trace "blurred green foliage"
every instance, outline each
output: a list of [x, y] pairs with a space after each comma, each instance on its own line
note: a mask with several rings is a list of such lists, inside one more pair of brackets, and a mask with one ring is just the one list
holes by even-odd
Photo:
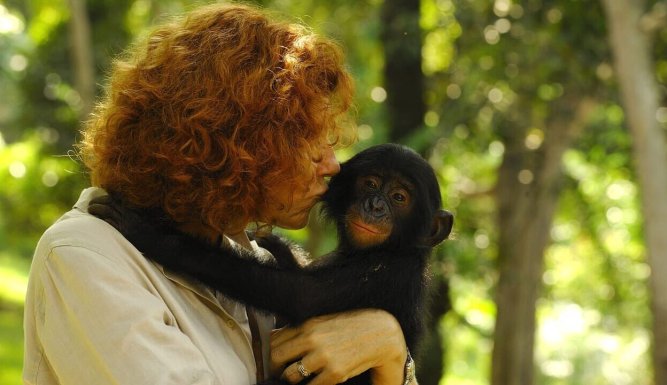
[[[563, 159], [565, 178], [547, 255], [543, 294], [538, 307], [537, 384], [649, 384], [649, 298], [646, 285], [650, 271], [644, 259], [641, 219], [629, 137], [618, 100], [602, 11], [597, 1], [421, 0], [427, 110], [423, 127], [408, 142], [417, 149], [426, 149], [439, 177], [445, 206], [455, 212], [456, 222], [453, 239], [437, 249], [432, 272], [449, 277], [453, 309], [441, 322], [447, 350], [445, 384], [482, 384], [487, 382], [495, 312], [494, 296], [497, 233], [493, 189], [505, 149], [503, 141], [511, 133], [520, 132], [528, 148], [538, 148], [548, 136], [544, 128], [562, 103], [586, 96], [596, 101], [595, 111], [584, 132]], [[20, 384], [21, 359], [21, 298], [30, 257], [40, 233], [72, 205], [88, 180], [70, 146], [77, 139], [80, 99], [74, 89], [68, 38], [69, 8], [64, 0], [0, 0], [0, 339], [0, 384]], [[341, 41], [347, 50], [349, 66], [357, 81], [357, 115], [360, 143], [338, 154], [342, 161], [359, 148], [386, 140], [385, 112], [381, 97], [383, 56], [379, 36], [379, 8], [383, 0], [264, 0], [263, 5], [303, 20], [314, 28]], [[104, 74], [111, 58], [158, 16], [191, 7], [194, 2], [183, 0], [88, 0], [98, 84], [104, 84]], [[667, 29], [663, 29], [655, 38], [656, 72], [664, 98], [667, 79]], [[307, 229], [288, 234], [307, 244], [311, 234]], [[330, 235], [313, 246], [320, 251], [330, 248], [334, 242]], [[667, 108], [661, 108], [656, 117], [667, 126]]]
[[35, 244], [35, 237], [58, 218], [67, 209], [72, 205], [80, 189], [86, 183], [77, 163], [67, 155], [55, 155], [48, 152], [45, 143], [49, 136], [58, 134], [55, 130], [43, 129], [29, 133], [24, 140], [0, 147], [0, 183], [3, 187], [0, 199], [3, 215], [0, 219], [0, 242], [4, 247], [25, 257], [31, 257]]
[[30, 263], [30, 259], [18, 257], [13, 252], [0, 252], [0, 342], [0, 383], [10, 385], [21, 384], [21, 374], [23, 354], [22, 344], [23, 340], [22, 313], [23, 301], [27, 284], [27, 276]]
[[0, 382], [9, 385], [21, 385], [21, 375], [23, 355], [22, 342], [23, 344], [22, 314], [21, 312], [1, 309], [0, 312], [0, 339], [3, 343], [0, 346], [0, 360], [3, 364], [0, 368]]

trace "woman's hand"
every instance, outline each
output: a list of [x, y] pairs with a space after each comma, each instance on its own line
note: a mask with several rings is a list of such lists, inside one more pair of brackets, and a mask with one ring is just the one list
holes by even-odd
[[311, 319], [296, 328], [286, 328], [275, 331], [271, 337], [271, 361], [273, 375], [280, 375], [291, 383], [297, 383], [303, 380], [297, 362], [301, 362], [304, 368], [313, 378], [308, 384], [317, 385], [339, 384], [370, 369], [374, 385], [401, 385], [404, 377], [404, 366], [407, 355], [406, 345], [400, 325], [392, 315], [382, 310], [367, 309], [317, 317]]

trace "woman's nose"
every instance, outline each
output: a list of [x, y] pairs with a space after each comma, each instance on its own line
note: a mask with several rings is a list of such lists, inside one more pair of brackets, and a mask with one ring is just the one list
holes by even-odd
[[323, 177], [330, 177], [340, 172], [340, 165], [336, 157], [332, 146], [326, 146], [322, 153], [322, 159], [318, 162], [317, 167], [317, 172], [318, 176]]

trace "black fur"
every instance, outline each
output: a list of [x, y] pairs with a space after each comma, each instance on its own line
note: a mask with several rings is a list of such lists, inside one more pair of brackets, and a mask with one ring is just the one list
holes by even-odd
[[[362, 308], [382, 308], [396, 317], [401, 326], [409, 349], [414, 352], [423, 326], [427, 259], [433, 246], [446, 238], [452, 228], [453, 216], [441, 209], [440, 193], [435, 175], [428, 163], [412, 150], [391, 143], [366, 149], [341, 166], [341, 172], [331, 179], [329, 189], [323, 199], [325, 217], [336, 224], [340, 243], [336, 250], [303, 267], [297, 260], [290, 246], [275, 236], [257, 238], [258, 243], [273, 253], [278, 262], [259, 262], [248, 250], [213, 247], [168, 226], [156, 226], [154, 221], [111, 200], [92, 205], [89, 210], [115, 226], [144, 254], [167, 268], [187, 274], [239, 301], [285, 318], [294, 325], [314, 316]], [[368, 210], [370, 197], [355, 186], [359, 178], [370, 174], [377, 176], [383, 181], [408, 181], [412, 187], [409, 193], [411, 205], [407, 214], [388, 206], [386, 194], [376, 194], [385, 211], [373, 214], [371, 221], [390, 220], [393, 225], [391, 236], [381, 244], [359, 249], [347, 234], [347, 210], [352, 205], [365, 205], [364, 216]], [[368, 373], [345, 382], [349, 384], [370, 384]]]

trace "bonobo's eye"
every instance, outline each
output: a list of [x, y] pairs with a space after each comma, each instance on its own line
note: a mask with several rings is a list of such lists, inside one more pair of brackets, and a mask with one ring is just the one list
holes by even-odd
[[407, 200], [406, 196], [401, 193], [394, 193], [392, 196], [393, 199], [398, 202], [403, 202]]
[[409, 201], [410, 197], [408, 192], [402, 189], [396, 189], [390, 193], [390, 196], [393, 202], [398, 205], [405, 205], [409, 204]]
[[366, 177], [363, 182], [365, 187], [371, 190], [375, 190], [379, 189], [380, 185], [380, 183], [377, 177], [375, 177], [369, 176], [371, 177]]

